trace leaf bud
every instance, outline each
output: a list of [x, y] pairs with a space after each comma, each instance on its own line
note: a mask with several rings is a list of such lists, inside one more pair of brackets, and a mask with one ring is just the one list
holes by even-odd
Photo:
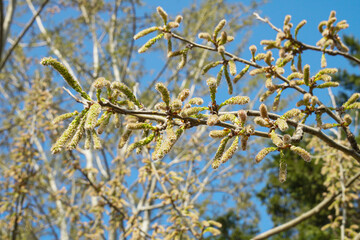
[[168, 23], [167, 24], [167, 28], [170, 29], [179, 27], [179, 23], [175, 22], [170, 22]]
[[286, 15], [284, 21], [284, 25], [288, 25], [291, 19], [291, 15]]
[[104, 77], [101, 77], [97, 78], [93, 84], [93, 85], [96, 89], [100, 89], [105, 87], [109, 88], [110, 86], [110, 81], [106, 80]]
[[297, 37], [298, 31], [308, 22], [305, 20], [303, 20], [296, 26], [295, 31], [295, 39]]
[[137, 123], [128, 123], [127, 125], [127, 129], [132, 130], [149, 129], [153, 130], [157, 130], [157, 128], [148, 123], [139, 122]]
[[287, 78], [288, 80], [297, 79], [302, 79], [303, 78], [303, 74], [299, 72], [294, 72], [290, 74]]

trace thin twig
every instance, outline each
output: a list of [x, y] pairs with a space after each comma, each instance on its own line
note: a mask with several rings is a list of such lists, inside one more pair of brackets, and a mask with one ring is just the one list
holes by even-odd
[[0, 71], [4, 66], [6, 62], [12, 53], [13, 51], [19, 43], [29, 29], [32, 25], [36, 19], [40, 14], [46, 5], [49, 1], [50, 0], [45, 0], [42, 4], [38, 10], [33, 16], [19, 35], [11, 47], [8, 51], [4, 58], [5, 59], [2, 59], [0, 66]]
[[[341, 194], [341, 190], [340, 190], [335, 193], [334, 193], [327, 197], [312, 209], [302, 214], [298, 217], [286, 223], [269, 230], [254, 237], [252, 240], [257, 240], [269, 238], [269, 237], [279, 233], [287, 230], [297, 225], [306, 220], [312, 216], [317, 214], [323, 209], [333, 202], [336, 198], [338, 196]], [[351, 178], [346, 184], [346, 188], [348, 187], [356, 181], [360, 176], [360, 172], [359, 172]]]

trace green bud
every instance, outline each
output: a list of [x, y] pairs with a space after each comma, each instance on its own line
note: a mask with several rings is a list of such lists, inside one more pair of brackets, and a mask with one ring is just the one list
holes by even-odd
[[278, 149], [275, 147], [268, 147], [270, 148], [265, 148], [260, 151], [256, 156], [255, 158], [255, 162], [258, 163], [262, 161], [266, 156], [267, 155], [271, 152], [275, 151]]
[[157, 130], [157, 128], [148, 123], [139, 122], [137, 123], [128, 123], [127, 125], [127, 129], [132, 130], [139, 130], [144, 129]]
[[179, 94], [177, 98], [183, 102], [187, 99], [186, 98], [190, 95], [190, 90], [188, 89], [183, 89]]
[[143, 53], [145, 52], [160, 39], [165, 35], [162, 33], [160, 34], [155, 37], [151, 39], [142, 46], [138, 51], [138, 53]]
[[214, 30], [214, 34], [215, 38], [217, 37], [218, 33], [222, 30], [226, 23], [226, 20], [224, 19], [222, 20], [221, 20], [215, 28]]
[[273, 143], [278, 147], [283, 147], [284, 145], [283, 140], [276, 134], [274, 130], [273, 129], [270, 133], [270, 136]]
[[151, 27], [143, 30], [138, 33], [133, 37], [134, 39], [135, 40], [136, 40], [153, 32], [159, 30], [159, 27], [153, 26], [155, 27]]
[[131, 101], [137, 106], [140, 108], [143, 108], [142, 104], [140, 104], [140, 103], [135, 96], [129, 87], [124, 84], [120, 82], [114, 82], [111, 84], [111, 88], [115, 90], [117, 90], [121, 92]]
[[167, 24], [168, 16], [166, 12], [164, 11], [162, 7], [158, 6], [157, 9], [157, 11], [160, 17], [162, 18], [165, 25]]
[[177, 111], [181, 109], [182, 105], [182, 101], [179, 99], [175, 99], [175, 100], [171, 102], [170, 109], [171, 107], [172, 111]]
[[232, 82], [230, 78], [227, 66], [225, 66], [224, 69], [224, 75], [228, 85], [228, 93], [231, 95], [233, 92], [233, 87]]
[[139, 141], [132, 144], [128, 147], [127, 152], [129, 153], [135, 149], [146, 145], [148, 144], [154, 139], [155, 135], [154, 133], [153, 133], [148, 136], [144, 138]]
[[245, 74], [249, 69], [250, 65], [246, 65], [240, 72], [239, 74], [235, 76], [233, 80], [234, 84], [236, 84]]
[[343, 105], [344, 108], [347, 108], [357, 100], [360, 98], [360, 93], [354, 93]]
[[217, 75], [216, 80], [217, 86], [219, 86], [221, 81], [224, 69], [224, 64], [220, 69], [220, 70]]
[[253, 76], [257, 75], [258, 74], [265, 73], [266, 69], [267, 68], [256, 68], [258, 69], [254, 69], [249, 72], [250, 75]]
[[287, 78], [288, 80], [297, 79], [302, 79], [303, 78], [303, 74], [299, 72], [293, 72], [295, 73], [291, 73]]
[[300, 156], [305, 160], [303, 161], [310, 162], [311, 160], [311, 155], [304, 149], [300, 147], [292, 146], [291, 145], [290, 150], [294, 152]]
[[202, 32], [198, 34], [198, 38], [203, 39], [204, 39], [210, 42], [211, 40], [212, 42], [211, 35], [210, 34], [205, 32]]
[[100, 139], [95, 130], [92, 130], [92, 137], [94, 146], [94, 150], [95, 149], [97, 150], [102, 149], [101, 139]]
[[95, 102], [95, 103], [91, 105], [87, 114], [84, 128], [87, 130], [91, 130], [95, 128], [97, 121], [97, 119], [101, 111], [101, 106], [99, 103]]
[[346, 114], [346, 116], [345, 114], [343, 118], [347, 126], [351, 124], [352, 123], [352, 119], [350, 115], [348, 114]]
[[317, 86], [317, 88], [323, 89], [322, 88], [334, 87], [338, 87], [339, 85], [339, 83], [337, 82], [327, 82], [323, 83]]
[[180, 112], [180, 115], [183, 117], [188, 117], [195, 114], [199, 113], [199, 112], [204, 110], [208, 110], [208, 107], [190, 107], [192, 108], [184, 109]]
[[282, 151], [280, 152], [280, 156], [279, 173], [279, 181], [282, 183], [286, 181], [287, 173], [287, 165], [284, 158], [285, 158], [285, 157]]
[[309, 86], [310, 72], [310, 66], [307, 64], [306, 64], [303, 69], [303, 74], [304, 74], [303, 78], [305, 85]]
[[170, 94], [168, 90], [164, 84], [162, 83], [157, 83], [155, 87], [156, 89], [161, 95], [162, 100], [164, 101], [167, 106], [169, 106], [170, 98]]
[[212, 126], [216, 125], [219, 121], [219, 119], [218, 115], [214, 114], [213, 114], [209, 116], [207, 120], [207, 124], [208, 126]]
[[54, 119], [52, 122], [53, 125], [63, 121], [72, 117], [78, 115], [78, 111], [75, 111], [71, 113], [66, 113], [58, 116], [55, 118]]
[[303, 20], [296, 26], [295, 31], [295, 40], [297, 38], [298, 32], [307, 22], [306, 20]]
[[193, 98], [189, 100], [189, 104], [194, 105], [202, 105], [204, 101], [203, 99], [199, 97], [194, 97], [196, 98]]
[[247, 114], [245, 110], [239, 110], [238, 113], [238, 117], [240, 121], [240, 122], [242, 125], [246, 122], [247, 118]]
[[220, 162], [222, 161], [220, 161], [225, 150], [226, 145], [230, 138], [228, 137], [226, 137], [222, 139], [216, 153], [214, 158], [213, 160], [212, 167], [216, 169], [217, 168], [219, 164], [218, 162], [222, 163]]
[[268, 121], [261, 117], [255, 117], [254, 119], [254, 123], [260, 126], [265, 127], [270, 127], [272, 126]]
[[288, 129], [288, 125], [286, 121], [284, 119], [280, 118], [278, 118], [275, 123], [276, 123], [276, 124], [280, 130], [281, 131], [283, 132], [287, 130]]
[[239, 138], [239, 136], [236, 136], [233, 142], [229, 148], [222, 156], [220, 160], [221, 163], [226, 163], [234, 154], [238, 148]]
[[71, 139], [68, 143], [66, 147], [67, 150], [74, 150], [76, 148], [80, 141], [85, 131], [84, 126], [85, 122], [85, 118], [82, 118], [80, 123], [75, 133]]
[[74, 77], [70, 74], [68, 70], [64, 65], [53, 58], [51, 57], [46, 57], [48, 58], [43, 58], [40, 63], [45, 66], [51, 65], [49, 66], [51, 66], [61, 74], [64, 79], [73, 89], [79, 93], [80, 93], [83, 98], [88, 100], [91, 101], [91, 99], [87, 93], [83, 91], [78, 81], [74, 79]]
[[84, 149], [88, 150], [89, 148], [90, 150], [91, 144], [91, 139], [92, 141], [91, 135], [91, 131], [86, 130], [85, 141], [84, 145]]
[[250, 99], [249, 97], [245, 96], [234, 96], [236, 97], [232, 97], [228, 99], [219, 105], [219, 109], [224, 106], [227, 105], [244, 105], [248, 103], [249, 103]]
[[121, 137], [118, 144], [118, 149], [124, 148], [123, 147], [126, 143], [130, 137], [132, 132], [132, 131], [127, 129]]
[[217, 83], [215, 79], [216, 78], [211, 78], [207, 79], [207, 85], [209, 86], [210, 94], [212, 102], [215, 102], [215, 100], [217, 89]]
[[113, 113], [108, 111], [106, 111], [100, 118], [97, 123], [98, 126], [99, 124], [99, 128], [97, 129], [97, 133], [100, 134], [102, 134], [105, 129], [109, 123], [110, 119], [110, 117], [111, 117]]
[[209, 136], [213, 138], [222, 138], [227, 136], [230, 132], [230, 130], [228, 129], [224, 129], [226, 130], [216, 130], [210, 131]]
[[202, 73], [201, 73], [202, 75], [206, 74], [209, 70], [223, 63], [223, 61], [215, 61], [217, 62], [212, 62], [204, 66], [203, 70], [202, 68]]
[[75, 118], [69, 125], [67, 128], [57, 140], [51, 149], [52, 154], [54, 154], [58, 153], [62, 150], [64, 146], [67, 142], [75, 133], [81, 121], [81, 120], [84, 116], [87, 113], [88, 109], [84, 109], [79, 115], [78, 114]]
[[301, 113], [301, 110], [297, 109], [292, 109], [288, 111], [281, 117], [286, 120], [297, 116]]
[[234, 61], [233, 60], [229, 60], [228, 62], [230, 73], [233, 77], [234, 76], [236, 75], [236, 65]]

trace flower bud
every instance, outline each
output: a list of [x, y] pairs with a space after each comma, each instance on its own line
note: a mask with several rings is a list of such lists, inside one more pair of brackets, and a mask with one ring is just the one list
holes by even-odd
[[264, 118], [268, 118], [268, 111], [266, 105], [262, 103], [259, 108], [260, 114], [261, 117]]
[[275, 151], [278, 149], [275, 147], [268, 147], [270, 148], [265, 148], [260, 151], [256, 156], [255, 158], [255, 162], [258, 163], [263, 160], [266, 156], [267, 155], [271, 152]]
[[213, 138], [222, 138], [227, 136], [230, 132], [230, 130], [228, 129], [224, 130], [216, 130], [210, 131], [209, 136]]
[[226, 105], [244, 105], [248, 103], [249, 103], [250, 99], [249, 97], [245, 96], [234, 96], [236, 97], [232, 97], [220, 104], [219, 108], [220, 108]]
[[101, 106], [99, 103], [95, 102], [95, 103], [91, 105], [87, 114], [84, 128], [87, 130], [91, 130], [95, 128], [97, 121], [97, 119], [101, 111]]
[[177, 98], [182, 101], [182, 102], [186, 100], [186, 99], [190, 94], [190, 90], [188, 89], [183, 89], [179, 94]]
[[238, 113], [238, 118], [240, 119], [240, 123], [243, 124], [245, 123], [247, 118], [247, 114], [245, 110], [239, 110]]
[[310, 162], [311, 160], [311, 156], [307, 151], [300, 147], [292, 146], [291, 145], [290, 150], [294, 152], [303, 158], [306, 162]]
[[207, 124], [208, 126], [212, 126], [216, 125], [219, 121], [219, 119], [218, 115], [214, 114], [213, 114], [209, 116], [207, 120]]
[[158, 14], [160, 15], [164, 22], [165, 25], [167, 22], [168, 16], [166, 12], [164, 11], [162, 7], [158, 6], [157, 9]]
[[143, 30], [137, 33], [133, 38], [135, 40], [136, 40], [153, 32], [159, 30], [159, 27], [153, 26], [155, 27], [151, 27]]
[[162, 83], [157, 83], [155, 87], [156, 89], [161, 95], [162, 100], [164, 101], [167, 106], [169, 106], [170, 98], [170, 94], [168, 90], [164, 84]]

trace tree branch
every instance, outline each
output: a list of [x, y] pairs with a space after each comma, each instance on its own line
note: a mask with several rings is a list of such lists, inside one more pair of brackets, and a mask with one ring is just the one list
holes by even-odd
[[[334, 193], [327, 197], [312, 209], [302, 214], [298, 217], [286, 223], [274, 228], [269, 230], [254, 237], [252, 240], [256, 240], [265, 239], [269, 237], [279, 233], [287, 230], [295, 226], [309, 218], [314, 215], [315, 215], [330, 204], [336, 199], [336, 197], [340, 195], [342, 191], [340, 190], [335, 193]], [[351, 178], [346, 184], [345, 186], [348, 187], [357, 180], [360, 176], [360, 172], [359, 172]]]

